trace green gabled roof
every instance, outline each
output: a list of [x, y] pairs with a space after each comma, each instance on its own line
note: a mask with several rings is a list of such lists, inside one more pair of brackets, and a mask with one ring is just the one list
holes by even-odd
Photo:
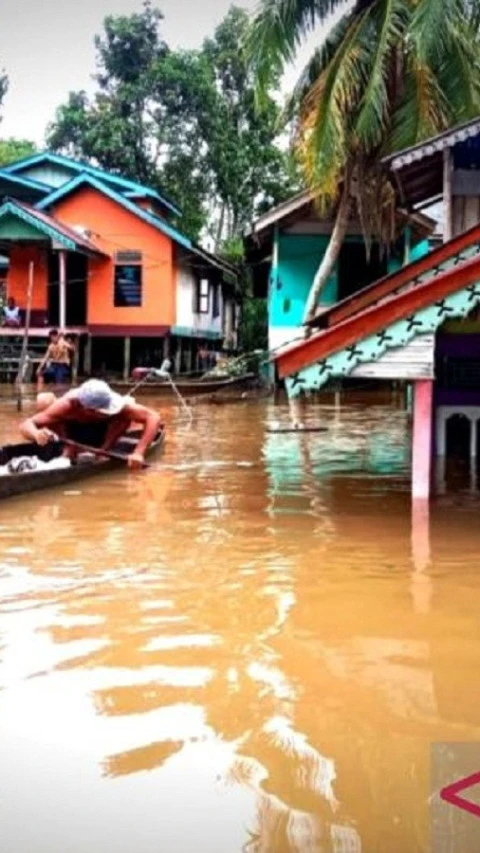
[[15, 199], [8, 199], [0, 208], [0, 240], [13, 242], [19, 240], [43, 240], [47, 238], [61, 245], [66, 249], [104, 255], [105, 253], [98, 249], [95, 244], [69, 227], [45, 213]]
[[42, 152], [14, 162], [4, 167], [4, 171], [10, 174], [17, 174], [33, 166], [48, 163], [64, 167], [78, 174], [86, 173], [101, 181], [115, 186], [118, 191], [127, 194], [131, 193], [150, 198], [158, 201], [176, 215], [181, 215], [180, 209], [169, 199], [150, 188], [122, 176], [116, 175], [100, 168], [91, 165], [68, 157], [50, 152]]

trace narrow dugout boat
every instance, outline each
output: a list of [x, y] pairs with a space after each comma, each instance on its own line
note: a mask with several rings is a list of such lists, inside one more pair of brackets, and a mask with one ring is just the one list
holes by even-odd
[[[244, 389], [252, 385], [256, 378], [255, 373], [247, 373], [229, 378], [224, 376], [183, 379], [179, 377], [173, 377], [176, 388], [184, 396], [190, 397], [215, 393], [221, 391], [228, 391]], [[170, 395], [174, 393], [171, 383], [168, 378], [160, 378], [153, 376], [148, 378], [149, 370], [138, 368], [133, 372], [133, 380], [128, 382], [111, 380], [110, 384], [112, 388], [123, 393], [127, 393], [135, 387], [135, 395], [145, 394], [162, 395]], [[139, 386], [139, 380], [143, 380], [143, 384]]]
[[[81, 454], [76, 463], [67, 467], [40, 468], [39, 470], [28, 470], [28, 461], [19, 465], [25, 469], [14, 473], [6, 473], [0, 476], [0, 500], [34, 491], [66, 485], [91, 476], [127, 466], [126, 462], [120, 459], [104, 458], [87, 454]], [[44, 448], [32, 443], [24, 443], [5, 445], [0, 449], [0, 466], [6, 466], [13, 460], [24, 460], [35, 457], [45, 464], [60, 458], [64, 445], [60, 441], [51, 443]], [[141, 430], [132, 430], [118, 441], [112, 450], [117, 454], [128, 455], [141, 435]], [[151, 456], [163, 443], [166, 429], [162, 426], [147, 452], [147, 457]]]

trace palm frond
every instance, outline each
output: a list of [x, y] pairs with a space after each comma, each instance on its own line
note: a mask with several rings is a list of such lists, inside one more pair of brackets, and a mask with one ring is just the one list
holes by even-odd
[[461, 20], [465, 18], [464, 11], [464, 0], [417, 0], [413, 9], [407, 37], [407, 44], [413, 45], [413, 50], [422, 65], [432, 65], [448, 52], [451, 43], [452, 27]]
[[465, 0], [465, 14], [467, 18], [472, 29], [478, 34], [480, 31], [480, 5], [477, 0]]
[[336, 199], [342, 171], [351, 152], [351, 118], [357, 108], [367, 81], [367, 71], [369, 63], [369, 45], [364, 36], [368, 21], [369, 12], [368, 7], [362, 14], [353, 19], [341, 45], [327, 68], [305, 98], [301, 123], [304, 129], [309, 131], [305, 147], [305, 163], [308, 181], [321, 188], [320, 202], [327, 205]]
[[340, 20], [330, 31], [327, 36], [303, 68], [291, 93], [286, 102], [284, 113], [289, 121], [301, 107], [302, 103], [315, 83], [331, 62], [338, 50], [350, 26], [352, 18], [352, 13], [344, 15]]
[[417, 62], [407, 71], [403, 99], [392, 113], [390, 130], [383, 140], [382, 151], [383, 156], [407, 148], [432, 136], [447, 126], [448, 105], [444, 95], [440, 89], [428, 66], [422, 66]]
[[402, 42], [409, 22], [410, 12], [408, 0], [378, 0], [371, 10], [371, 35], [373, 46], [373, 59], [355, 128], [358, 143], [368, 152], [380, 143], [388, 123], [390, 108], [388, 84], [391, 76], [391, 66], [397, 45]]
[[259, 94], [280, 75], [285, 65], [293, 60], [297, 50], [303, 40], [316, 25], [322, 23], [339, 8], [347, 5], [348, 0], [261, 0], [247, 37], [245, 48], [248, 61], [256, 72]]
[[460, 21], [452, 28], [452, 36], [448, 52], [443, 55], [439, 61], [437, 73], [449, 110], [449, 124], [454, 124], [469, 120], [480, 114], [480, 39], [471, 26], [470, 22]]

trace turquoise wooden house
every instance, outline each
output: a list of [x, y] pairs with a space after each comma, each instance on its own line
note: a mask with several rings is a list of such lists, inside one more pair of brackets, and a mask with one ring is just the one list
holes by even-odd
[[440, 198], [442, 204], [443, 242], [421, 257], [422, 241], [417, 244], [417, 258], [411, 256], [408, 263], [328, 308], [312, 321], [310, 337], [285, 346], [274, 356], [279, 377], [284, 380], [288, 395], [292, 398], [324, 388], [330, 381], [344, 379], [399, 380], [410, 383], [413, 389], [412, 462], [412, 497], [423, 502], [430, 494], [434, 458], [436, 486], [440, 491], [447, 487], [447, 459], [459, 459], [468, 465], [471, 488], [478, 489], [480, 454], [480, 121], [479, 117], [384, 160], [384, 166], [392, 178], [404, 203], [409, 203], [411, 210]]
[[[268, 298], [268, 339], [270, 352], [300, 336], [306, 302], [316, 272], [328, 245], [333, 224], [331, 220], [321, 220], [316, 210], [313, 195], [307, 190], [272, 209], [255, 221], [245, 239], [246, 257], [253, 271], [254, 292], [257, 297]], [[352, 220], [337, 263], [320, 297], [319, 306], [325, 309], [357, 292], [370, 283], [401, 267], [405, 262], [415, 260], [429, 251], [428, 239], [435, 227], [434, 221], [420, 213], [407, 214], [399, 209], [397, 215], [397, 240], [388, 255], [374, 243], [368, 260], [359, 222]]]

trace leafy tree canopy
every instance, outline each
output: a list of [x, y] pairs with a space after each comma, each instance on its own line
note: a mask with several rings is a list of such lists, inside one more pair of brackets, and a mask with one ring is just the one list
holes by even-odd
[[296, 123], [296, 146], [307, 184], [314, 190], [321, 210], [337, 213], [330, 244], [317, 273], [306, 309], [306, 320], [314, 315], [319, 295], [338, 256], [353, 207], [362, 224], [368, 250], [371, 237], [390, 243], [393, 237], [395, 193], [379, 164], [384, 155], [417, 143], [453, 125], [480, 114], [480, 55], [478, 2], [471, 0], [359, 0], [347, 6], [343, 0], [262, 0], [249, 35], [249, 52], [260, 86], [260, 94], [267, 92], [272, 80], [295, 55], [302, 38], [317, 24], [327, 21], [332, 12], [344, 9], [344, 13], [318, 46], [297, 83], [289, 105], [289, 115]]
[[0, 139], [0, 167], [21, 159], [30, 156], [36, 152], [36, 146], [32, 141], [24, 139], [19, 139], [12, 137], [4, 139]]
[[161, 35], [162, 13], [146, 1], [142, 11], [129, 16], [110, 16], [105, 20], [103, 33], [95, 38], [98, 71], [95, 77], [97, 88], [92, 99], [84, 92], [73, 92], [60, 108], [48, 130], [48, 143], [53, 149], [97, 162], [105, 168], [125, 174], [167, 193], [183, 211], [180, 227], [196, 239], [202, 233], [212, 235], [217, 249], [227, 240], [236, 238], [260, 210], [285, 198], [295, 186], [296, 174], [287, 154], [276, 144], [279, 109], [270, 93], [274, 90], [275, 80], [267, 93], [261, 111], [255, 109], [255, 78], [240, 49], [248, 30], [248, 15], [242, 10], [233, 6], [222, 23], [198, 51], [171, 50]]

